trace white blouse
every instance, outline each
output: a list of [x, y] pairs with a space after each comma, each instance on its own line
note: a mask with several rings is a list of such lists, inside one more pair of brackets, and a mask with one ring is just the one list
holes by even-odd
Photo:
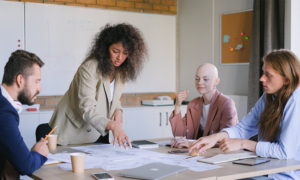
[[202, 129], [203, 133], [206, 125], [209, 112], [210, 104], [206, 105], [203, 103], [202, 114], [200, 122], [201, 126], [201, 131]]

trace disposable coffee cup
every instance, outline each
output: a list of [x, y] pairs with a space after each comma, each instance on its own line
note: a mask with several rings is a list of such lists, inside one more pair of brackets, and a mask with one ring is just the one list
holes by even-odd
[[84, 162], [85, 154], [83, 153], [71, 153], [70, 156], [71, 156], [72, 170], [75, 173], [79, 173], [84, 172]]
[[48, 141], [48, 146], [49, 150], [52, 150], [57, 148], [57, 135], [53, 134], [49, 135], [47, 139]]
[[[196, 148], [192, 149], [192, 151], [188, 154], [191, 156], [199, 156], [199, 152], [197, 148]], [[193, 143], [194, 142], [197, 140], [188, 140], [189, 144], [189, 147], [191, 147]]]

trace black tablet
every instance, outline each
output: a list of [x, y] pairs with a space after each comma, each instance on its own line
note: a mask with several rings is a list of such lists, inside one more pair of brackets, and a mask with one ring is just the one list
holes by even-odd
[[248, 158], [250, 159], [246, 159], [235, 161], [233, 161], [233, 164], [238, 164], [252, 166], [268, 162], [270, 161], [269, 159], [255, 158]]

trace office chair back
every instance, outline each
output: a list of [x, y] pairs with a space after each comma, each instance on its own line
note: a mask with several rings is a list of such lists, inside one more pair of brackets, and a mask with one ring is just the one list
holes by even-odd
[[39, 140], [43, 137], [44, 139], [45, 137], [52, 129], [49, 125], [48, 123], [43, 123], [45, 124], [41, 124], [37, 127], [36, 132], [36, 142], [41, 141]]

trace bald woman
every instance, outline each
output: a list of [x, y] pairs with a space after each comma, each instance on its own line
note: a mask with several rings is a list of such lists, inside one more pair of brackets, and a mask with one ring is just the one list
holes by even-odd
[[238, 119], [234, 101], [228, 97], [219, 92], [216, 87], [220, 81], [220, 78], [218, 78], [218, 69], [213, 65], [208, 63], [200, 66], [197, 69], [195, 77], [195, 86], [200, 95], [201, 93], [203, 97], [198, 97], [192, 100], [188, 105], [186, 114], [183, 119], [180, 111], [180, 107], [182, 103], [186, 98], [189, 92], [190, 91], [182, 91], [177, 94], [175, 108], [173, 112], [169, 118], [172, 128], [173, 135], [178, 140], [172, 139], [172, 147], [189, 147], [188, 139], [197, 139], [201, 137], [207, 136], [211, 134], [217, 133], [224, 128], [227, 128], [235, 125], [238, 123]]

